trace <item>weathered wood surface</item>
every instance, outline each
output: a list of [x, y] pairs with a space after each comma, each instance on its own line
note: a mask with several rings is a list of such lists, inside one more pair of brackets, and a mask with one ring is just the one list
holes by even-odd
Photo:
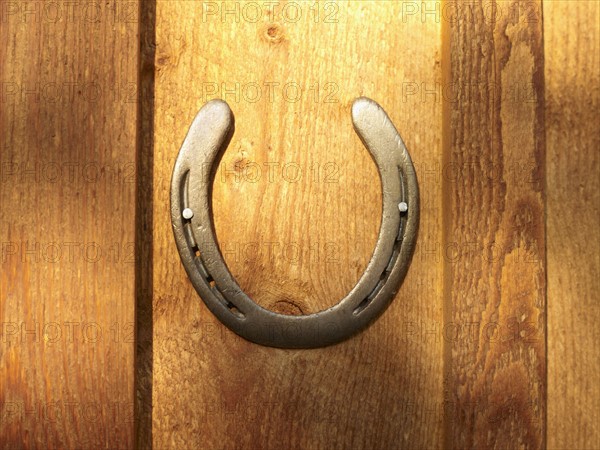
[[152, 1], [140, 2], [139, 14], [140, 20], [139, 74], [138, 135], [136, 212], [136, 274], [135, 291], [136, 295], [135, 312], [136, 325], [135, 372], [135, 447], [141, 449], [152, 448], [152, 430], [151, 425], [152, 413], [153, 335], [153, 282], [152, 271], [154, 254], [153, 247], [153, 203], [154, 137], [153, 133], [154, 119], [155, 55], [156, 48], [155, 37], [156, 3]]
[[[543, 6], [543, 47], [541, 2], [497, 2], [496, 17], [490, 3], [428, 2], [279, 3], [271, 13], [268, 4], [175, 1], [59, 3], [0, 2], [0, 240], [0, 448], [133, 448], [134, 364], [137, 376], [137, 443], [140, 448], [387, 448], [599, 448], [598, 338], [599, 202], [599, 14], [597, 1], [546, 1]], [[358, 94], [380, 101], [402, 134], [415, 161], [421, 187], [422, 221], [418, 247], [408, 276], [393, 305], [372, 328], [344, 344], [311, 352], [274, 350], [245, 343], [219, 324], [198, 299], [179, 262], [169, 224], [168, 189], [172, 165], [194, 113], [209, 98], [226, 98], [236, 115], [236, 132], [219, 170], [214, 194], [217, 232], [229, 266], [243, 287], [260, 305], [291, 314], [314, 312], [334, 304], [354, 285], [369, 259], [379, 226], [380, 188], [375, 167], [350, 126], [349, 106]], [[137, 358], [133, 357], [134, 303], [137, 309]]]
[[482, 2], [471, 9], [472, 21], [465, 17], [455, 23], [444, 22], [445, 57], [449, 58], [445, 80], [455, 88], [452, 102], [445, 103], [445, 138], [444, 165], [448, 175], [444, 179], [444, 242], [448, 251], [445, 263], [445, 324], [450, 338], [445, 347], [445, 397], [449, 404], [445, 425], [445, 448], [543, 448], [545, 440], [546, 364], [545, 186], [544, 84], [541, 1], [533, 1], [527, 10], [520, 9], [519, 2], [499, 2], [496, 16], [487, 17], [490, 12]]
[[597, 1], [546, 1], [544, 5], [547, 165], [547, 237], [548, 285], [548, 449], [576, 448], [581, 449], [600, 449], [600, 352], [599, 347], [600, 293], [600, 239], [598, 231], [600, 227], [600, 10]]
[[[424, 92], [441, 82], [440, 23], [403, 16], [401, 4], [357, 2], [317, 3], [281, 2], [272, 12], [238, 3], [172, 1], [156, 3], [156, 95], [154, 129], [154, 310], [152, 440], [155, 448], [438, 448], [442, 438], [442, 307], [441, 202], [441, 98]], [[357, 281], [372, 253], [380, 223], [381, 189], [376, 168], [351, 127], [350, 102], [362, 94], [381, 102], [404, 137], [416, 164], [423, 192], [421, 243], [404, 284], [391, 308], [366, 332], [340, 345], [312, 351], [286, 351], [257, 346], [236, 337], [213, 317], [195, 293], [179, 261], [171, 231], [168, 196], [170, 176], [178, 149], [196, 112], [208, 99], [220, 97], [229, 102], [236, 117], [236, 133], [222, 160], [214, 187], [215, 220], [218, 237], [229, 267], [241, 285], [260, 305], [288, 313], [312, 313], [337, 303]]]
[[0, 5], [0, 90], [0, 238], [1, 242], [0, 281], [0, 449], [29, 448], [120, 448], [133, 446], [134, 228], [138, 28], [137, 3], [107, 1], [99, 3], [2, 1]]

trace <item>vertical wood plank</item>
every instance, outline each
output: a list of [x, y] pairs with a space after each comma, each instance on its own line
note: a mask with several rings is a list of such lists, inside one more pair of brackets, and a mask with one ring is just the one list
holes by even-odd
[[600, 130], [598, 122], [600, 103], [600, 9], [597, 1], [549, 1], [544, 3], [545, 62], [546, 86], [547, 187], [548, 205], [547, 228], [548, 250], [548, 448], [555, 449], [571, 448], [590, 449], [600, 448], [600, 393], [597, 380], [600, 369], [599, 331], [600, 309], [599, 299], [600, 241], [598, 230], [600, 226]]
[[133, 446], [134, 251], [136, 120], [138, 52], [138, 2], [75, 2], [1, 1], [0, 6], [0, 167], [1, 171], [0, 204], [1, 269], [0, 278], [0, 416], [0, 448], [128, 448]]
[[[157, 3], [154, 207], [154, 310], [153, 443], [155, 448], [433, 448], [441, 446], [442, 430], [442, 287], [441, 230], [441, 109], [440, 22], [421, 19], [420, 12], [403, 10], [402, 2], [279, 2], [274, 8], [250, 2], [212, 2], [162, 1]], [[415, 161], [421, 186], [423, 210], [419, 237], [427, 245], [418, 248], [407, 277], [393, 305], [370, 329], [348, 341], [326, 349], [291, 351], [263, 347], [243, 341], [221, 325], [204, 306], [185, 275], [173, 241], [168, 204], [169, 180], [177, 152], [194, 115], [207, 100], [218, 97], [228, 101], [236, 117], [236, 132], [218, 170], [213, 192], [217, 233], [227, 264], [243, 288], [260, 304], [277, 311], [294, 314], [315, 312], [337, 303], [357, 281], [371, 256], [380, 224], [381, 190], [376, 169], [351, 126], [350, 103], [362, 94], [381, 102], [402, 134]]]
[[153, 260], [154, 256], [153, 241], [153, 176], [154, 166], [154, 92], [156, 71], [155, 58], [156, 1], [148, 0], [140, 3], [139, 15], [140, 19], [139, 76], [138, 135], [136, 212], [136, 281], [135, 285], [136, 303], [135, 391], [135, 448], [146, 449], [152, 447], [152, 393], [153, 371]]
[[447, 41], [447, 84], [453, 86], [452, 101], [445, 103], [444, 217], [445, 221], [445, 327], [450, 337], [446, 344], [446, 398], [451, 405], [446, 418], [446, 448], [543, 448], [545, 439], [546, 368], [545, 196], [544, 191], [544, 87], [541, 2], [474, 2], [444, 23], [444, 37]]

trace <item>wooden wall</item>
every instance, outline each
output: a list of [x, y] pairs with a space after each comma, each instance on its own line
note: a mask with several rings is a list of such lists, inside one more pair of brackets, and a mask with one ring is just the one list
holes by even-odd
[[444, 244], [446, 249], [444, 290], [446, 342], [445, 347], [446, 397], [450, 403], [445, 423], [445, 443], [448, 448], [543, 448], [546, 434], [546, 311], [544, 82], [541, 2], [528, 2], [535, 14], [526, 17], [515, 2], [499, 2], [493, 16], [484, 8], [474, 8], [472, 20], [445, 21], [443, 38], [447, 45], [446, 57], [447, 83], [454, 88], [453, 97], [445, 103], [444, 168]]
[[[600, 448], [598, 297], [600, 194], [599, 176], [600, 12], [596, 1], [411, 2], [280, 2], [271, 6], [262, 2], [126, 1], [63, 3], [15, 0], [0, 2], [0, 267], [0, 448], [515, 448]], [[380, 224], [381, 202], [377, 171], [351, 127], [349, 106], [361, 94], [379, 101], [396, 125], [415, 162], [421, 190], [421, 224], [417, 248], [406, 280], [389, 310], [364, 333], [333, 347], [308, 351], [272, 349], [253, 345], [235, 336], [211, 315], [192, 288], [179, 261], [171, 231], [168, 197], [171, 168], [194, 114], [209, 98], [225, 98], [236, 116], [236, 131], [214, 181], [215, 224], [225, 259], [241, 286], [261, 305], [288, 314], [312, 313], [336, 303], [356, 282], [369, 260]]]
[[[241, 285], [260, 305], [288, 313], [313, 313], [337, 303], [356, 283], [371, 256], [380, 224], [381, 188], [376, 168], [351, 126], [350, 103], [362, 94], [382, 103], [405, 137], [418, 166], [432, 170], [441, 165], [441, 103], [422, 101], [421, 95], [392, 96], [399, 88], [441, 83], [441, 53], [438, 23], [416, 20], [402, 22], [401, 4], [382, 4], [377, 8], [358, 2], [321, 3], [315, 10], [308, 3], [280, 6], [254, 23], [254, 8], [193, 2], [158, 2], [156, 13], [156, 62], [154, 151], [154, 285], [153, 442], [156, 448], [187, 445], [236, 448], [348, 448], [361, 445], [387, 449], [391, 443], [429, 448], [441, 445], [442, 367], [442, 342], [439, 336], [427, 337], [416, 330], [442, 323], [442, 259], [424, 249], [415, 257], [410, 275], [392, 307], [368, 332], [335, 347], [307, 351], [271, 349], [251, 344], [230, 333], [210, 314], [189, 283], [173, 242], [167, 194], [174, 158], [196, 111], [209, 99], [219, 97], [229, 102], [236, 118], [236, 132], [222, 160], [214, 187], [215, 223], [224, 257]], [[422, 178], [423, 203], [420, 242], [441, 243], [441, 186], [438, 180]], [[181, 385], [197, 401], [181, 402]], [[384, 414], [401, 420], [382, 420]]]
[[0, 2], [0, 167], [2, 171], [0, 198], [1, 271], [0, 276], [0, 322], [3, 326], [0, 344], [0, 448], [115, 448], [133, 446], [134, 402], [133, 390], [135, 329], [134, 324], [135, 218], [138, 51], [138, 4], [110, 1], [89, 3], [4, 1]]
[[600, 219], [600, 129], [598, 125], [600, 110], [600, 6], [596, 1], [552, 1], [544, 3], [545, 73], [546, 82], [547, 206], [548, 336], [548, 390], [547, 407], [548, 447], [553, 449], [570, 448], [600, 448], [600, 391], [598, 380], [600, 369], [599, 329], [600, 307], [599, 299], [600, 241], [598, 226]]

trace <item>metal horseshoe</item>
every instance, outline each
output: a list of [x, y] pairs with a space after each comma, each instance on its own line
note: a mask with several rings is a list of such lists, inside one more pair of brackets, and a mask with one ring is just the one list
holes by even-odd
[[181, 148], [174, 167], [171, 185], [171, 210], [173, 231], [180, 256], [186, 271], [196, 291], [215, 316], [230, 329], [247, 340], [266, 346], [285, 348], [316, 348], [336, 343], [346, 339], [366, 327], [384, 311], [394, 298], [407, 272], [415, 245], [419, 219], [419, 200], [417, 179], [409, 154], [399, 134], [383, 109], [373, 100], [362, 97], [355, 100], [352, 107], [352, 119], [355, 130], [377, 165], [381, 181], [383, 201], [381, 226], [373, 254], [365, 271], [354, 288], [335, 306], [315, 314], [295, 316], [279, 314], [261, 307], [245, 294], [229, 271], [217, 244], [212, 216], [212, 182], [219, 155], [226, 149], [234, 130], [233, 114], [227, 103], [220, 100], [212, 100], [202, 107], [195, 118]]

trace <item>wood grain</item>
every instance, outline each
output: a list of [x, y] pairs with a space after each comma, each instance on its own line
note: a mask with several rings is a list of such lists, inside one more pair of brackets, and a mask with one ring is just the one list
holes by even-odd
[[0, 81], [2, 86], [0, 109], [0, 166], [2, 173], [0, 192], [0, 233], [2, 246], [0, 284], [0, 322], [2, 326], [0, 349], [0, 448], [125, 448], [133, 445], [134, 220], [138, 31], [137, 3], [107, 1], [99, 3], [27, 2], [1, 2], [2, 18], [0, 29]]
[[499, 2], [498, 14], [491, 21], [485, 4], [477, 2], [471, 10], [472, 18], [444, 23], [445, 55], [450, 58], [445, 75], [447, 83], [455, 87], [452, 97], [455, 101], [445, 103], [444, 224], [446, 253], [444, 286], [446, 327], [450, 327], [445, 351], [446, 375], [445, 396], [450, 405], [445, 424], [445, 448], [543, 448], [545, 444], [546, 378], [546, 284], [545, 279], [544, 102], [542, 25], [540, 1], [527, 3], [532, 9], [522, 11], [518, 2]]
[[600, 310], [599, 298], [600, 242], [598, 231], [600, 227], [600, 129], [598, 123], [600, 103], [600, 9], [597, 1], [553, 1], [544, 3], [544, 19], [546, 94], [547, 182], [548, 210], [547, 222], [548, 282], [548, 448], [555, 449], [573, 448], [582, 449], [600, 449], [600, 390], [598, 381], [600, 370], [599, 330]]
[[152, 447], [152, 406], [153, 356], [153, 262], [154, 255], [153, 240], [153, 208], [154, 136], [154, 93], [156, 69], [155, 64], [156, 41], [155, 36], [156, 3], [152, 1], [140, 2], [139, 15], [140, 19], [139, 76], [138, 133], [136, 215], [136, 281], [135, 286], [136, 304], [135, 389], [135, 448], [144, 449]]
[[[433, 448], [442, 444], [442, 304], [440, 300], [442, 280], [440, 201], [441, 197], [441, 95], [424, 95], [422, 89], [441, 84], [440, 23], [403, 16], [401, 3], [342, 2], [317, 4], [318, 16], [311, 3], [282, 2], [271, 12], [241, 3], [170, 1], [156, 3], [156, 96], [154, 130], [154, 263], [152, 439], [155, 448]], [[420, 237], [428, 246], [417, 249], [408, 275], [393, 305], [369, 330], [346, 342], [329, 348], [307, 351], [288, 351], [256, 346], [236, 337], [209, 313], [191, 286], [180, 263], [172, 235], [168, 205], [169, 180], [176, 154], [194, 115], [207, 100], [220, 97], [230, 103], [236, 118], [236, 132], [218, 170], [213, 193], [217, 234], [228, 265], [243, 288], [262, 306], [290, 314], [314, 313], [336, 303], [354, 286], [371, 256], [380, 223], [381, 187], [374, 164], [352, 129], [349, 110], [353, 99], [364, 94], [382, 104], [398, 127], [416, 163], [424, 196]]]
[[[598, 322], [600, 190], [599, 71], [599, 7], [596, 1], [553, 1], [541, 2], [497, 2], [494, 20], [490, 2], [471, 3], [469, 8], [445, 9], [439, 21], [439, 2], [320, 2], [279, 2], [273, 11], [263, 2], [144, 2], [60, 3], [12, 1], [1, 3], [0, 64], [0, 448], [131, 448], [134, 444], [134, 335], [136, 339], [136, 440], [138, 448], [504, 448], [600, 448]], [[262, 306], [288, 314], [313, 313], [335, 304], [355, 284], [370, 257], [380, 224], [381, 194], [376, 169], [351, 128], [349, 106], [359, 94], [372, 97], [384, 106], [401, 132], [414, 159], [421, 185], [422, 219], [419, 242], [410, 272], [393, 305], [372, 328], [344, 344], [313, 351], [284, 351], [255, 346], [236, 337], [211, 316], [190, 286], [178, 259], [171, 234], [167, 201], [170, 174], [177, 150], [197, 109], [211, 97], [228, 100], [236, 116], [236, 133], [222, 161], [214, 187], [215, 218], [220, 244], [232, 272], [246, 291]], [[546, 277], [548, 322], [546, 359]]]

